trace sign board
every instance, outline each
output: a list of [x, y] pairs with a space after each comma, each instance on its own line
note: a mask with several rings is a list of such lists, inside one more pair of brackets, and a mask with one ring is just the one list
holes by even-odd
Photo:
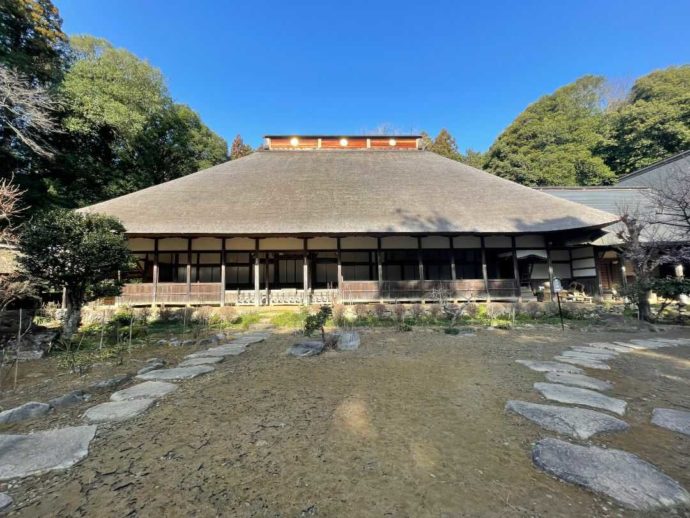
[[563, 288], [560, 279], [556, 278], [554, 278], [553, 281], [553, 292], [556, 293], [563, 291]]

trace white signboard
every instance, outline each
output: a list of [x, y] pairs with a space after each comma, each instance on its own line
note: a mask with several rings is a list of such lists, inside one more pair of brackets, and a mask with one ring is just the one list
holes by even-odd
[[563, 288], [560, 279], [556, 278], [554, 278], [553, 281], [553, 292], [556, 293], [563, 291]]

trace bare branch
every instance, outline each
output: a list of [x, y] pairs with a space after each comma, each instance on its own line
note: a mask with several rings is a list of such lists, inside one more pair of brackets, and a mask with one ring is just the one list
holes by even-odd
[[58, 105], [47, 89], [40, 85], [34, 85], [27, 79], [7, 67], [0, 65], [0, 127], [6, 128], [20, 141], [35, 153], [47, 157], [53, 157], [53, 151], [45, 141], [45, 136], [59, 132], [59, 127], [52, 116]]

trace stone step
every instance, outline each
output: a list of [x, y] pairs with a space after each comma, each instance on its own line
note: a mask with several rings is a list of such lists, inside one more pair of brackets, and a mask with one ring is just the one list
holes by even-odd
[[555, 383], [574, 386], [599, 391], [609, 390], [613, 387], [612, 383], [592, 377], [586, 375], [555, 372], [547, 372], [546, 377], [548, 381]]
[[624, 415], [627, 405], [625, 401], [607, 396], [593, 390], [557, 384], [537, 382], [533, 385], [535, 389], [547, 399], [562, 403], [579, 405], [606, 410], [620, 415]]
[[610, 366], [609, 366], [601, 361], [597, 360], [581, 358], [575, 358], [563, 356], [555, 356], [554, 359], [560, 362], [567, 363], [584, 367], [592, 369], [603, 370], [610, 370]]
[[583, 370], [575, 366], [560, 362], [550, 361], [526, 360], [517, 360], [515, 362], [526, 366], [532, 370], [539, 372], [566, 372], [576, 374], [583, 374]]

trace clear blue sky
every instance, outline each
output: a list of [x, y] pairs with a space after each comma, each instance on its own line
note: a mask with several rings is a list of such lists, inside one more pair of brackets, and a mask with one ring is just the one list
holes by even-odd
[[690, 0], [507, 1], [336, 1], [122, 0], [55, 0], [64, 20], [64, 29], [68, 34], [87, 33], [103, 37], [160, 67], [175, 100], [192, 106], [210, 127], [229, 141], [240, 132], [251, 145], [258, 145], [264, 133], [360, 133], [386, 123], [404, 131], [423, 130], [433, 133], [447, 126], [462, 148], [485, 150], [499, 133], [531, 102], [589, 72], [627, 81], [658, 68], [690, 62]]

